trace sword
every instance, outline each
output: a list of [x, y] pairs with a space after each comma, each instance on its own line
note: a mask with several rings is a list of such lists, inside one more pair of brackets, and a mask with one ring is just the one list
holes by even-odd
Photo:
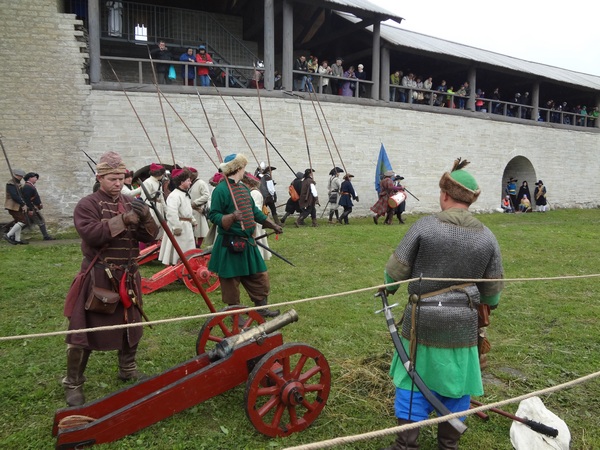
[[[294, 267], [295, 267], [295, 265], [284, 257], [282, 256], [265, 245], [255, 240], [255, 243], [259, 246], [268, 251], [277, 257], [281, 259], [285, 262]], [[261, 236], [261, 238], [263, 237], [265, 236]]]
[[[414, 383], [425, 398], [437, 412], [439, 416], [452, 414], [447, 407], [436, 397], [433, 394], [416, 371], [414, 366], [409, 357], [399, 337], [395, 322], [390, 309], [396, 305], [389, 306], [386, 291], [380, 291], [375, 296], [381, 297], [383, 305], [383, 309], [377, 312], [384, 312], [388, 327], [395, 347], [406, 371]], [[447, 422], [460, 434], [465, 432], [467, 428], [458, 418], [454, 418]]]
[[405, 187], [403, 185], [403, 189], [407, 192], [418, 201], [420, 201], [419, 198], [418, 198], [413, 194]]

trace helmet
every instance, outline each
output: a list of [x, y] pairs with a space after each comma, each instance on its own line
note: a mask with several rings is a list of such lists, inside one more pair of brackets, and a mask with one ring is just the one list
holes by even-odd
[[259, 60], [255, 63], [255, 68], [258, 69], [264, 69], [264, 65], [263, 61]]

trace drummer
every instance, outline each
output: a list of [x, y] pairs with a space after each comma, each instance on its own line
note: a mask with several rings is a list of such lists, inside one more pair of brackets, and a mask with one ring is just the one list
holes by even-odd
[[390, 206], [389, 201], [394, 194], [400, 191], [400, 188], [396, 187], [392, 178], [396, 176], [392, 170], [384, 172], [383, 177], [380, 183], [379, 197], [377, 202], [370, 208], [373, 213], [373, 221], [377, 226], [379, 217], [386, 216], [385, 225], [391, 225], [393, 216], [395, 211], [395, 207]]
[[[395, 187], [399, 188], [399, 192], [392, 197], [394, 198], [398, 197], [399, 203], [396, 202], [395, 210], [395, 214], [399, 221], [399, 224], [404, 224], [405, 222], [402, 217], [402, 213], [405, 212], [406, 206], [406, 195], [404, 186], [399, 182], [405, 178], [399, 175], [395, 175], [394, 179], [393, 179]], [[401, 193], [403, 195], [398, 195]]]

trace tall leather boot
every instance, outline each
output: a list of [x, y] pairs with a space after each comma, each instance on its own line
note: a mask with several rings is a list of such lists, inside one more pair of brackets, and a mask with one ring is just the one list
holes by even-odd
[[282, 225], [286, 223], [285, 222], [287, 218], [289, 215], [290, 214], [286, 212], [282, 217], [281, 222]]
[[318, 225], [317, 220], [318, 219], [314, 218], [312, 220], [312, 227], [317, 227]]
[[384, 224], [388, 225], [392, 225], [393, 215], [394, 217], [394, 211], [392, 210], [387, 213], [386, 218], [384, 222]]
[[[419, 447], [417, 442], [420, 430], [420, 428], [417, 428], [398, 433], [396, 439], [394, 443], [391, 447], [387, 447], [381, 450], [418, 450]], [[408, 424], [415, 422], [402, 419], [398, 419], [398, 426]]]
[[[267, 308], [263, 308], [256, 311], [263, 317], [268, 318], [270, 318], [276, 317], [280, 314], [280, 310], [272, 310]], [[267, 304], [267, 298], [262, 300], [254, 302], [256, 306], [266, 306]]]
[[65, 399], [68, 406], [79, 406], [85, 404], [83, 385], [86, 380], [84, 373], [91, 351], [80, 347], [69, 347], [67, 350], [67, 375], [62, 381], [65, 393]]
[[137, 381], [148, 377], [137, 370], [136, 355], [138, 345], [130, 346], [129, 345], [126, 337], [125, 336], [122, 350], [118, 350], [118, 363], [119, 367], [118, 378], [123, 381], [130, 381], [132, 380]]
[[281, 226], [282, 223], [279, 218], [277, 212], [273, 212], [272, 214], [274, 222], [278, 225]]
[[339, 223], [344, 223], [345, 221], [346, 225], [348, 223], [348, 219], [347, 218], [349, 213], [348, 211], [344, 211], [341, 215], [338, 220]]
[[438, 424], [437, 436], [438, 438], [438, 450], [458, 450], [458, 444], [461, 434], [453, 427], [447, 422], [443, 422]]
[[[328, 223], [331, 224], [335, 223], [333, 221], [333, 219], [334, 213], [337, 211], [331, 210], [329, 214], [329, 219]], [[336, 217], [337, 219], [337, 215], [336, 213]]]
[[44, 240], [55, 240], [55, 238], [50, 235], [49, 234], [48, 232], [45, 224], [40, 224], [39, 227], [42, 234]]
[[334, 210], [334, 213], [337, 221], [339, 222], [340, 218], [339, 220], [339, 212], [336, 208], [336, 210]]
[[297, 228], [301, 226], [305, 225], [304, 220], [309, 214], [309, 212], [302, 212], [294, 223], [294, 224]]

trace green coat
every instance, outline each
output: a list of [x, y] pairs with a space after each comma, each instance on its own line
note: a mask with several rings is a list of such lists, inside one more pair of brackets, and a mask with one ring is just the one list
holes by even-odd
[[[212, 251], [208, 269], [223, 278], [230, 278], [240, 276], [244, 276], [267, 271], [266, 265], [252, 236], [255, 230], [256, 223], [262, 223], [268, 218], [255, 204], [247, 187], [240, 183], [236, 184], [233, 180], [228, 179], [219, 183], [212, 193], [209, 220], [217, 226], [217, 234]], [[235, 209], [230, 192], [225, 182], [229, 182], [234, 193], [237, 204], [243, 215], [245, 228], [243, 231], [240, 222], [234, 222], [230, 229], [226, 231], [222, 226], [222, 219], [224, 215], [231, 214]], [[224, 244], [233, 236], [238, 236], [247, 239], [247, 244], [244, 251], [239, 253], [233, 253]]]

